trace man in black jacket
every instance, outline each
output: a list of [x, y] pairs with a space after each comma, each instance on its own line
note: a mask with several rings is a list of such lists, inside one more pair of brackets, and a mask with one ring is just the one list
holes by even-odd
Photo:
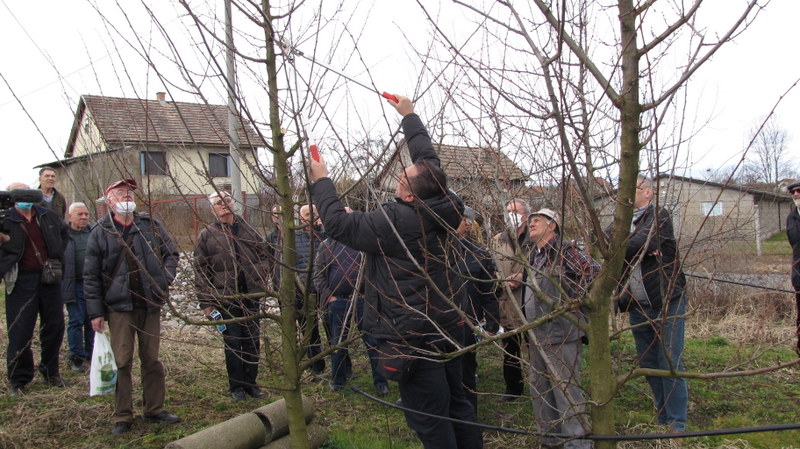
[[[381, 341], [380, 349], [386, 374], [393, 373], [398, 381], [400, 394], [404, 406], [410, 409], [467, 421], [475, 421], [475, 411], [464, 393], [460, 358], [444, 361], [437, 354], [454, 350], [453, 342], [463, 342], [463, 324], [453, 305], [461, 301], [453, 297], [446, 251], [448, 231], [458, 227], [463, 209], [461, 199], [447, 189], [446, 178], [427, 132], [408, 97], [397, 96], [398, 102], [388, 101], [403, 116], [402, 125], [413, 163], [397, 176], [396, 201], [382, 204], [378, 209], [368, 213], [356, 211], [348, 214], [341, 203], [324, 162], [310, 160], [311, 193], [330, 237], [365, 254], [365, 302], [364, 331]], [[407, 423], [416, 433], [426, 448], [482, 448], [482, 432], [473, 426], [426, 417], [409, 411], [405, 413]], [[389, 357], [392, 353], [406, 356]]]
[[[685, 318], [687, 300], [684, 291], [686, 281], [681, 265], [671, 217], [668, 211], [653, 204], [654, 188], [650, 179], [638, 178], [634, 202], [634, 210], [631, 232], [626, 249], [625, 264], [622, 280], [619, 303], [620, 310], [629, 312], [629, 318], [638, 354], [639, 367], [678, 372], [684, 371], [682, 357], [684, 346]], [[659, 424], [668, 425], [675, 432], [685, 431], [688, 408], [688, 392], [686, 379], [681, 377], [646, 376], [653, 393]]]
[[[67, 240], [67, 227], [63, 220], [50, 210], [30, 202], [16, 201], [14, 208], [4, 211], [3, 230], [9, 237], [9, 241], [0, 246], [0, 275], [6, 283], [6, 313], [8, 337], [7, 358], [7, 373], [10, 384], [10, 396], [24, 395], [24, 387], [34, 378], [34, 363], [31, 345], [38, 314], [40, 321], [41, 358], [38, 370], [50, 385], [63, 388], [66, 384], [61, 378], [59, 368], [59, 353], [64, 333], [64, 321], [60, 279], [55, 283], [42, 283], [43, 266], [50, 260], [63, 261], [64, 247]], [[14, 183], [8, 189], [30, 189], [26, 184]]]
[[787, 234], [792, 250], [791, 282], [795, 291], [796, 311], [796, 326], [797, 342], [796, 351], [800, 356], [800, 180], [787, 186], [787, 190], [791, 194], [795, 207], [789, 214], [787, 218]]
[[[453, 266], [458, 282], [465, 293], [465, 303], [462, 307], [470, 317], [477, 323], [482, 323], [483, 329], [490, 334], [496, 333], [499, 329], [498, 317], [500, 316], [498, 300], [496, 294], [496, 270], [491, 254], [488, 249], [472, 238], [472, 228], [475, 217], [475, 212], [471, 207], [465, 206], [462, 220], [456, 231], [458, 236], [453, 245]], [[462, 356], [463, 381], [467, 396], [477, 411], [477, 369], [478, 365], [475, 349]], [[477, 336], [471, 332], [465, 332], [465, 345], [471, 345], [478, 342]]]
[[105, 190], [105, 200], [110, 213], [99, 220], [90, 234], [84, 266], [84, 291], [88, 315], [96, 332], [104, 332], [107, 318], [111, 332], [111, 344], [118, 370], [118, 378], [116, 387], [113, 434], [120, 434], [130, 431], [133, 419], [132, 370], [135, 340], [138, 340], [138, 351], [141, 367], [144, 417], [146, 421], [174, 423], [179, 421], [178, 417], [165, 411], [163, 407], [166, 392], [164, 367], [158, 357], [160, 341], [160, 310], [168, 296], [168, 289], [175, 277], [179, 254], [171, 239], [159, 222], [148, 215], [136, 213], [133, 191], [138, 187], [134, 179], [115, 181]]

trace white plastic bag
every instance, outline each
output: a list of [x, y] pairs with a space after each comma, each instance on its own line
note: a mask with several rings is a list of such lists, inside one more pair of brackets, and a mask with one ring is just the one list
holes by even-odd
[[106, 333], [96, 332], [94, 342], [90, 372], [90, 396], [106, 394], [115, 392], [117, 377], [117, 367], [111, 345]]

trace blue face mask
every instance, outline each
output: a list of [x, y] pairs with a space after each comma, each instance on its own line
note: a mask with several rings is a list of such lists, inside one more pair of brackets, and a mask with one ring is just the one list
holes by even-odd
[[34, 203], [28, 202], [15, 202], [15, 207], [21, 210], [29, 210], [33, 207]]

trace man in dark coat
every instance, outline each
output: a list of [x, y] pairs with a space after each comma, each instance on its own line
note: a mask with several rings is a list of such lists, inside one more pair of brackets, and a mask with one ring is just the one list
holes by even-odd
[[[38, 315], [40, 322], [41, 359], [37, 370], [51, 386], [63, 387], [67, 384], [60, 377], [59, 362], [59, 353], [64, 333], [63, 305], [61, 295], [61, 281], [46, 284], [42, 282], [43, 266], [51, 260], [63, 261], [64, 247], [67, 240], [67, 227], [65, 222], [52, 211], [31, 202], [17, 200], [14, 207], [4, 212], [3, 231], [10, 239], [0, 247], [0, 275], [6, 283], [6, 315], [8, 336], [7, 359], [7, 373], [10, 384], [10, 396], [24, 395], [24, 387], [33, 380], [35, 372], [31, 345]], [[9, 186], [8, 190], [21, 189], [30, 190], [26, 184], [15, 183]], [[34, 191], [40, 200], [40, 195]]]
[[[472, 238], [472, 228], [475, 217], [475, 210], [465, 205], [463, 218], [456, 231], [458, 238], [454, 241], [453, 250], [453, 266], [457, 280], [465, 294], [465, 303], [462, 307], [475, 323], [481, 323], [485, 332], [492, 334], [498, 332], [500, 311], [496, 291], [496, 270], [491, 254], [488, 249]], [[462, 356], [463, 381], [467, 396], [477, 411], [477, 369], [478, 365], [476, 351], [472, 350]], [[465, 332], [465, 345], [471, 345], [478, 342], [477, 336], [471, 332]]]
[[788, 192], [791, 194], [795, 207], [789, 214], [787, 218], [787, 234], [792, 250], [791, 282], [795, 291], [796, 311], [796, 324], [797, 342], [796, 351], [800, 356], [800, 181], [796, 181], [787, 187]]
[[[630, 236], [626, 248], [625, 262], [618, 305], [621, 311], [628, 311], [638, 355], [639, 367], [678, 372], [684, 371], [682, 356], [684, 348], [686, 303], [685, 288], [686, 281], [681, 265], [670, 212], [653, 204], [654, 190], [651, 180], [639, 177], [634, 202], [634, 210]], [[688, 409], [688, 391], [686, 379], [681, 377], [645, 376], [653, 393], [659, 424], [670, 426], [674, 432], [685, 432]]]
[[[408, 98], [397, 95], [398, 102], [388, 101], [403, 116], [402, 125], [412, 162], [397, 178], [396, 201], [385, 203], [370, 213], [355, 211], [348, 215], [339, 199], [324, 162], [310, 160], [311, 193], [330, 237], [365, 254], [365, 302], [364, 331], [383, 342], [379, 345], [385, 374], [393, 373], [398, 383], [403, 405], [409, 409], [469, 421], [475, 421], [475, 410], [464, 393], [460, 358], [444, 361], [437, 354], [455, 349], [453, 342], [463, 342], [463, 324], [453, 305], [461, 301], [453, 297], [446, 251], [448, 232], [458, 226], [464, 207], [459, 197], [447, 190], [446, 177], [426, 130]], [[433, 418], [406, 411], [406, 421], [427, 448], [482, 448], [482, 432], [476, 427]]]
[[107, 319], [111, 333], [111, 344], [118, 370], [118, 379], [116, 384], [113, 435], [129, 432], [133, 419], [133, 393], [132, 370], [135, 340], [138, 340], [138, 351], [141, 367], [144, 417], [146, 421], [176, 423], [181, 419], [163, 409], [166, 391], [164, 366], [159, 359], [160, 333], [160, 311], [169, 294], [168, 289], [175, 277], [179, 254], [169, 235], [158, 221], [146, 214], [136, 213], [133, 191], [138, 187], [134, 179], [125, 179], [113, 183], [105, 190], [105, 200], [110, 213], [99, 220], [90, 234], [84, 266], [84, 290], [88, 315], [96, 332], [104, 332]]
[[258, 373], [260, 342], [260, 325], [257, 316], [260, 312], [260, 298], [248, 294], [265, 292], [271, 270], [271, 258], [266, 240], [246, 221], [234, 213], [232, 196], [226, 192], [213, 192], [208, 198], [216, 218], [215, 222], [207, 226], [199, 233], [194, 251], [195, 284], [199, 303], [205, 315], [210, 317], [214, 310], [219, 311], [222, 319], [250, 317], [250, 320], [227, 324], [222, 332], [225, 348], [225, 361], [229, 382], [230, 396], [237, 401], [244, 401], [247, 394], [255, 398], [262, 398], [267, 394], [260, 390], [256, 382]]
[[68, 318], [67, 338], [69, 350], [70, 369], [77, 372], [82, 372], [86, 369], [85, 362], [90, 362], [94, 341], [94, 332], [86, 311], [86, 305], [84, 297], [83, 274], [84, 263], [91, 227], [89, 223], [89, 211], [85, 203], [77, 202], [71, 204], [68, 209], [69, 238], [66, 247], [64, 261], [64, 275], [62, 285], [62, 293], [63, 301], [67, 308]]

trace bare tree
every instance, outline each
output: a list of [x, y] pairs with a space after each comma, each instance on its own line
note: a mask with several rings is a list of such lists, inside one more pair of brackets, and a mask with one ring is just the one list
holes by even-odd
[[778, 124], [779, 119], [774, 114], [767, 118], [758, 121], [751, 130], [751, 135], [747, 158], [742, 170], [741, 179], [747, 184], [759, 183], [774, 186], [783, 179], [793, 177], [797, 174], [796, 163], [792, 160], [789, 147], [790, 138], [788, 132]]

